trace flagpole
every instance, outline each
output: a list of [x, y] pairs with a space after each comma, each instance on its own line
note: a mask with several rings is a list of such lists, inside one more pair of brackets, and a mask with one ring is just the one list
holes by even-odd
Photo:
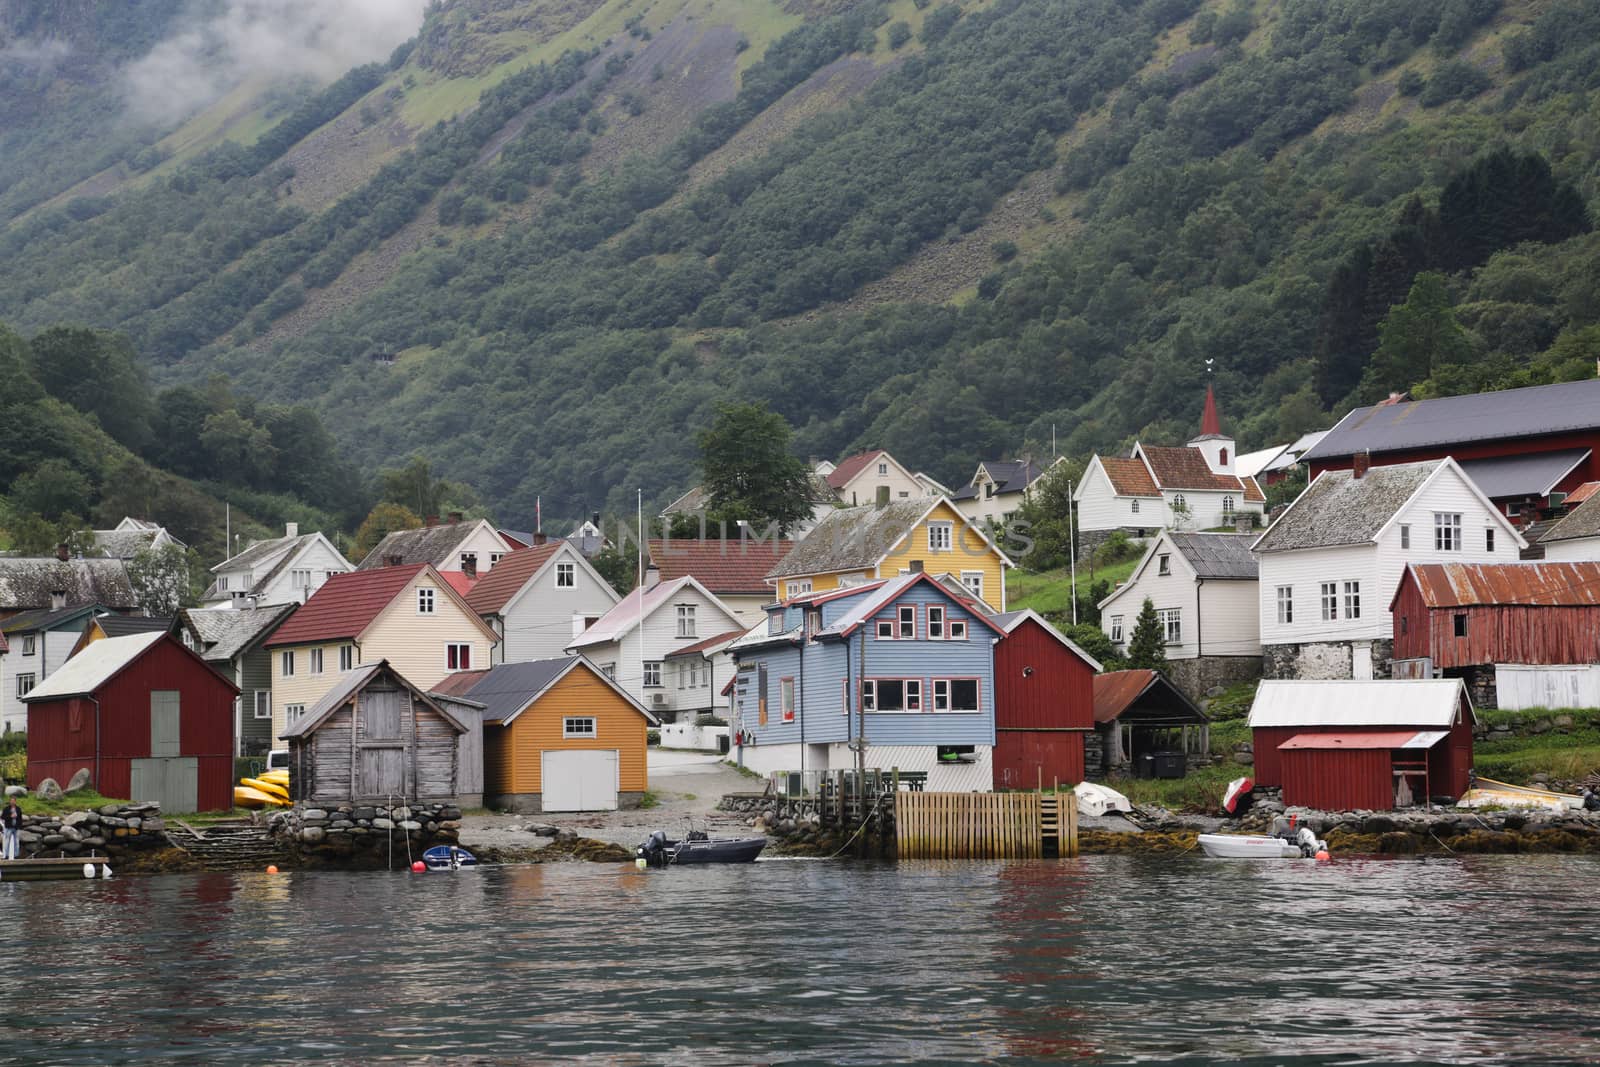
[[1072, 483], [1069, 478], [1067, 489], [1068, 530], [1069, 540], [1069, 568], [1071, 579], [1072, 617], [1074, 627], [1078, 622], [1078, 606], [1076, 592], [1076, 580], [1075, 531], [1073, 523], [1073, 514]]

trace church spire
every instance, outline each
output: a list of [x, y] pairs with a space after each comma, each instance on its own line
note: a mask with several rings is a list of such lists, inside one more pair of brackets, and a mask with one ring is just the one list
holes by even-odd
[[1208, 383], [1205, 397], [1200, 436], [1221, 434], [1220, 423], [1215, 398], [1211, 385]]

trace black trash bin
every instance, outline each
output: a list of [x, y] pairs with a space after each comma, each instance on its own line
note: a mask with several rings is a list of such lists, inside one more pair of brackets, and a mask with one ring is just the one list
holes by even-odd
[[1151, 754], [1143, 754], [1135, 758], [1134, 762], [1133, 771], [1135, 778], [1142, 779], [1154, 778], [1156, 774], [1156, 757]]
[[1153, 754], [1154, 776], [1161, 779], [1173, 779], [1185, 777], [1186, 772], [1186, 755], [1182, 752], [1171, 751]]
[[719, 735], [718, 741], [719, 747], [719, 753], [725, 755], [729, 754], [731, 741], [729, 735]]

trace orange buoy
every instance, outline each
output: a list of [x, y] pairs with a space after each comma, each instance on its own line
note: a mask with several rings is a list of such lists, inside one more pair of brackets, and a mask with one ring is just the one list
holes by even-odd
[[1315, 859], [1319, 861], [1327, 861], [1331, 858], [1329, 852], [1325, 850], [1320, 850], [1315, 854]]
[[268, 865], [266, 868], [266, 873], [270, 875], [274, 875], [279, 873], [279, 869], [274, 865]]

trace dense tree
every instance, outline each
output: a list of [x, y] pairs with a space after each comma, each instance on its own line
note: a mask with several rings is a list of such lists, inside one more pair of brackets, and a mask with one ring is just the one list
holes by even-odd
[[58, 522], [68, 516], [83, 516], [88, 513], [93, 487], [88, 478], [64, 459], [50, 459], [44, 461], [32, 470], [21, 475], [13, 482], [10, 493], [10, 505], [14, 513], [38, 515], [52, 522]]
[[190, 589], [190, 569], [198, 560], [191, 560], [189, 551], [175, 544], [166, 544], [157, 549], [140, 549], [125, 567], [139, 605], [147, 614], [155, 616], [171, 616], [181, 607], [193, 604]]
[[1072, 488], [1081, 477], [1081, 465], [1069, 461], [1056, 464], [1039, 479], [1017, 511], [1002, 547], [1009, 552], [1016, 551], [1019, 564], [1031, 570], [1045, 570], [1066, 566], [1070, 560], [1075, 523], [1069, 521]]
[[415, 513], [402, 505], [389, 502], [376, 504], [362, 522], [355, 535], [353, 548], [355, 561], [359, 563], [390, 532], [419, 528], [424, 521]]
[[142, 369], [128, 339], [123, 335], [75, 327], [55, 327], [35, 335], [30, 342], [37, 379], [50, 394], [84, 412], [95, 416], [110, 435], [126, 446], [136, 450], [144, 446], [150, 434], [150, 397]]
[[1166, 670], [1167, 665], [1163, 627], [1152, 600], [1147, 597], [1143, 602], [1128, 642], [1126, 659], [1128, 667], [1138, 669]]
[[1405, 303], [1394, 307], [1380, 327], [1380, 344], [1375, 354], [1364, 391], [1368, 403], [1380, 399], [1390, 391], [1403, 391], [1448, 366], [1465, 364], [1472, 356], [1472, 342], [1458, 322], [1442, 275], [1430, 271], [1417, 276]]
[[812, 514], [813, 487], [808, 466], [791, 451], [793, 434], [787, 421], [761, 404], [721, 404], [711, 425], [697, 436], [710, 522], [733, 524], [742, 521], [760, 529], [772, 524], [785, 534]]

